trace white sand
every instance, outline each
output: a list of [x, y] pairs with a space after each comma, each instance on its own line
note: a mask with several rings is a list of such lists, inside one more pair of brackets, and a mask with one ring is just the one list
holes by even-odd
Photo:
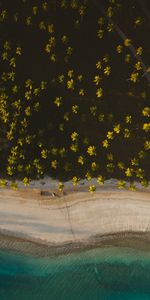
[[130, 231], [134, 231], [141, 232], [150, 231], [150, 188], [144, 189], [134, 192], [126, 190], [119, 190], [114, 187], [114, 181], [108, 181], [104, 186], [91, 195], [89, 192], [79, 190], [59, 198], [45, 197], [40, 197], [40, 189], [27, 189], [15, 191], [7, 189], [0, 189], [0, 231], [8, 234], [35, 239], [39, 239], [43, 242], [45, 242], [61, 244], [74, 241], [83, 241], [95, 235], [101, 235], [119, 232]]

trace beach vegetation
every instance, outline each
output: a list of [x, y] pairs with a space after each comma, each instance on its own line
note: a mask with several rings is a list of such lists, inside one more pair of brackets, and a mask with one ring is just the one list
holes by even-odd
[[[9, 180], [11, 182], [11, 188], [17, 188], [17, 180], [21, 180], [25, 186], [29, 186], [32, 179], [38, 179], [48, 176], [58, 180], [58, 190], [62, 191], [66, 181], [70, 180], [74, 186], [79, 185], [82, 178], [89, 181], [88, 190], [93, 193], [97, 187], [89, 182], [95, 178], [98, 185], [102, 185], [107, 179], [116, 178], [118, 188], [128, 188], [133, 192], [136, 188], [136, 181], [140, 182], [142, 186], [147, 187], [150, 179], [150, 107], [149, 103], [150, 91], [150, 70], [148, 58], [149, 48], [147, 40], [150, 25], [147, 21], [147, 6], [143, 10], [136, 1], [107, 0], [102, 5], [101, 1], [78, 0], [55, 0], [51, 1], [37, 0], [36, 2], [21, 0], [14, 6], [11, 1], [0, 0], [0, 22], [1, 32], [0, 55], [0, 157], [1, 161], [0, 172], [0, 187], [6, 187]], [[126, 15], [129, 19], [126, 24]]]

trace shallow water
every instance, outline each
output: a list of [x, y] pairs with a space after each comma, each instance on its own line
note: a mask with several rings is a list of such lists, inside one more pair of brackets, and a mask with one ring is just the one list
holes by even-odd
[[60, 256], [56, 258], [40, 258], [27, 255], [21, 255], [16, 253], [0, 251], [0, 300], [31, 300], [81, 300], [101, 300], [105, 299], [112, 300], [126, 300], [130, 299], [143, 300], [150, 299], [150, 252], [146, 252], [132, 249], [111, 247], [109, 248], [103, 248], [68, 255]]

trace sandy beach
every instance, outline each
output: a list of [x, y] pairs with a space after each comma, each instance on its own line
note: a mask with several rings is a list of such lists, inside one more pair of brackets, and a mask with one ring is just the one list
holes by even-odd
[[[65, 194], [58, 194], [54, 197], [52, 193], [52, 186], [49, 191], [47, 186], [41, 188], [40, 186], [32, 188], [19, 188], [18, 190], [4, 189], [0, 189], [0, 231], [3, 236], [18, 238], [44, 245], [48, 245], [56, 247], [72, 244], [88, 244], [89, 239], [94, 245], [96, 238], [120, 233], [145, 233], [150, 232], [150, 188], [145, 189], [143, 188], [139, 189], [135, 192], [117, 189], [112, 179], [93, 193], [87, 192], [85, 188], [79, 186], [76, 190], [67, 186]], [[6, 238], [0, 239], [3, 240], [3, 246], [6, 245]], [[41, 190], [47, 193], [41, 195]]]

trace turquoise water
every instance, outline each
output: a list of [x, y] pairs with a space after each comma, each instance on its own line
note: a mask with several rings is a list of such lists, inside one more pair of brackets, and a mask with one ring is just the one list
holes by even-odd
[[60, 256], [56, 258], [40, 258], [27, 255], [20, 255], [13, 253], [0, 251], [0, 300], [48, 300], [101, 300], [105, 299], [112, 300], [136, 300], [143, 300], [150, 299], [150, 252], [145, 252], [124, 248], [102, 248], [69, 255]]

